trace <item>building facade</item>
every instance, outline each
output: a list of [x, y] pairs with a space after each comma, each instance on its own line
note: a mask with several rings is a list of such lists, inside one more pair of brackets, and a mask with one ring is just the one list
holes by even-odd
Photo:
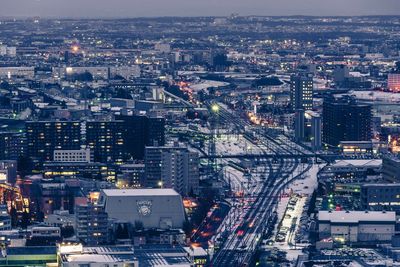
[[182, 199], [178, 193], [172, 189], [104, 189], [101, 193], [99, 203], [103, 204], [110, 219], [114, 219], [120, 222], [126, 222], [134, 225], [140, 222], [145, 230], [151, 228], [160, 229], [181, 229], [185, 220], [185, 216]]
[[396, 216], [395, 212], [363, 211], [319, 211], [318, 216], [318, 223], [319, 239], [330, 238], [330, 237], [335, 241], [341, 243], [369, 243], [390, 242], [395, 233]]
[[158, 188], [172, 188], [182, 195], [186, 196], [192, 193], [196, 193], [198, 191], [199, 177], [199, 154], [191, 152], [186, 148], [178, 147], [146, 147], [145, 154], [146, 181], [145, 184], [147, 187]]
[[305, 111], [313, 109], [313, 75], [308, 73], [302, 73], [295, 75], [291, 76], [290, 85], [290, 102], [293, 110], [301, 109]]
[[354, 99], [345, 97], [340, 99], [335, 99], [332, 97], [324, 99], [323, 108], [323, 142], [328, 145], [335, 147], [339, 145], [340, 141], [371, 141], [371, 119], [372, 115], [371, 106], [367, 104], [362, 104], [356, 103]]

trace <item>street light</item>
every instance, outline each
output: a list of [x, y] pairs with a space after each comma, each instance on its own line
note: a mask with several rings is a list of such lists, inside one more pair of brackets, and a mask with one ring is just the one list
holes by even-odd
[[220, 108], [219, 107], [217, 104], [213, 104], [211, 108], [211, 109], [214, 113], [218, 113]]
[[163, 188], [163, 183], [164, 182], [160, 181], [159, 180], [158, 185], [160, 188]]

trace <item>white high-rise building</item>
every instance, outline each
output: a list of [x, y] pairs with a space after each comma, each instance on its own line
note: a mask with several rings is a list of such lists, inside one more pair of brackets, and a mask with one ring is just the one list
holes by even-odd
[[302, 73], [297, 75], [293, 75], [291, 78], [290, 91], [290, 100], [293, 110], [297, 110], [301, 109], [305, 111], [313, 109], [313, 75], [311, 74]]

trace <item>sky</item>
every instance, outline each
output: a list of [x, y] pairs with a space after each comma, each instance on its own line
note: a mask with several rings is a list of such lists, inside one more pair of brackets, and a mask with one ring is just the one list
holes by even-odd
[[46, 17], [144, 17], [167, 16], [225, 16], [235, 13], [242, 15], [263, 15], [270, 16], [291, 15], [338, 16], [375, 15], [400, 15], [400, 0], [0, 0], [0, 17], [31, 17], [35, 16]]

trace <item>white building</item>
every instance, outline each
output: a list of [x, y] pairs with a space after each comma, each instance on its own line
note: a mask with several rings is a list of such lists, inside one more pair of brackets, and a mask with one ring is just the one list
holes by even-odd
[[396, 216], [395, 212], [365, 211], [319, 211], [318, 215], [319, 229], [319, 235], [320, 239], [331, 237], [335, 241], [343, 243], [372, 242], [390, 242], [395, 233]]
[[53, 159], [54, 161], [59, 162], [86, 162], [88, 163], [92, 161], [91, 158], [91, 154], [92, 156], [90, 149], [83, 149], [79, 150], [54, 150]]
[[154, 47], [155, 50], [161, 53], [169, 53], [171, 52], [171, 48], [170, 44], [164, 43], [156, 43]]
[[58, 238], [56, 237], [61, 237], [61, 231], [59, 227], [32, 227], [31, 230], [31, 237], [53, 237]]
[[11, 47], [3, 45], [1, 45], [0, 48], [0, 56], [6, 56], [15, 57], [16, 55], [16, 47]]
[[139, 266], [137, 258], [134, 256], [134, 252], [133, 247], [129, 246], [101, 247], [84, 247], [80, 244], [58, 244], [58, 258], [59, 266], [66, 267], [80, 267], [84, 266], [89, 267], [103, 267], [107, 266], [120, 267], [137, 267]]
[[69, 211], [65, 210], [57, 210], [52, 214], [47, 215], [44, 219], [43, 223], [49, 226], [62, 227], [66, 227], [70, 226], [74, 228], [76, 227], [75, 223], [76, 223], [75, 215], [74, 214], [70, 214]]
[[133, 226], [137, 222], [142, 222], [144, 229], [155, 228], [163, 229], [178, 228], [182, 228], [185, 218], [183, 203], [180, 195], [172, 189], [104, 189], [101, 194], [99, 202], [105, 204], [105, 210], [110, 219], [115, 219], [122, 222], [130, 222]]
[[16, 77], [24, 78], [29, 79], [33, 79], [34, 77], [34, 67], [0, 67], [0, 78], [6, 78], [10, 79]]
[[92, 75], [94, 79], [102, 79], [106, 80], [113, 77], [117, 75], [121, 76], [126, 79], [134, 77], [140, 77], [140, 67], [136, 65], [132, 66], [124, 66], [106, 67], [102, 66], [94, 67], [56, 67], [52, 70], [54, 78], [64, 78], [69, 75], [82, 74], [87, 72]]

